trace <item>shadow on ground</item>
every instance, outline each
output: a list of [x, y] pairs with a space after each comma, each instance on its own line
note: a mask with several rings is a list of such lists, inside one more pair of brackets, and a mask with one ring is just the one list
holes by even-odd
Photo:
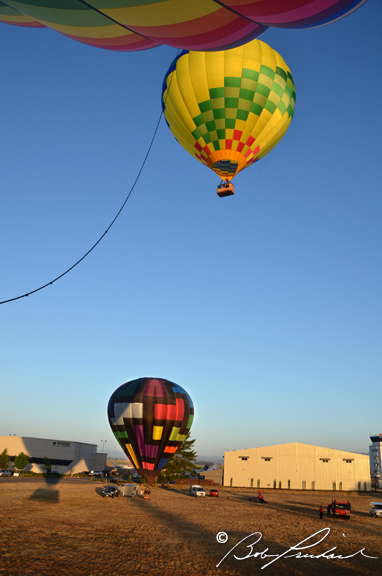
[[48, 502], [53, 503], [58, 503], [59, 501], [59, 491], [52, 488], [39, 488], [30, 496], [30, 500], [36, 500]]
[[[286, 547], [275, 541], [264, 537], [259, 531], [253, 536], [251, 530], [245, 533], [241, 530], [231, 530], [228, 535], [224, 532], [214, 533], [204, 528], [198, 523], [183, 519], [178, 516], [160, 508], [153, 501], [136, 499], [132, 503], [133, 507], [144, 506], [148, 515], [152, 516], [153, 524], [157, 521], [167, 526], [169, 542], [174, 543], [177, 534], [179, 541], [173, 551], [165, 547], [166, 554], [174, 554], [179, 547], [186, 547], [192, 557], [201, 555], [205, 556], [205, 573], [216, 572], [217, 576], [225, 574], [232, 576], [250, 576], [259, 571], [276, 556], [285, 553], [289, 546], [298, 545], [298, 541], [292, 542]], [[304, 558], [298, 559], [289, 557], [277, 559], [274, 563], [266, 567], [268, 576], [279, 576], [283, 574], [299, 576], [307, 573], [311, 576], [322, 576], [325, 570], [332, 576], [358, 576], [375, 573], [374, 569], [377, 565], [364, 565], [374, 561], [361, 557], [353, 558], [345, 563], [340, 564], [338, 560], [333, 560], [328, 568], [328, 560]], [[309, 535], [304, 534], [300, 541], [312, 536], [310, 542], [313, 548], [304, 551], [315, 554], [321, 554], [336, 545], [328, 536], [326, 542], [313, 546], [323, 536]], [[173, 490], [174, 494], [180, 493], [186, 495], [184, 491]], [[261, 552], [269, 557], [260, 557]]]
[[53, 486], [57, 485], [61, 479], [60, 477], [43, 477], [44, 480], [48, 488], [40, 488], [36, 489], [34, 493], [30, 497], [31, 500], [38, 500], [53, 503], [59, 503], [59, 490], [54, 489]]

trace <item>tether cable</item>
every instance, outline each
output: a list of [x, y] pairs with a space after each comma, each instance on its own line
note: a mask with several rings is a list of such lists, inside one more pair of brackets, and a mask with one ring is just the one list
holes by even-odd
[[[121, 207], [108, 227], [98, 240], [93, 245], [79, 260], [64, 272], [49, 282], [25, 294], [5, 300], [0, 302], [0, 305], [24, 298], [37, 292], [38, 292], [51, 285], [66, 275], [85, 259], [95, 248], [105, 236], [111, 228], [124, 208], [134, 189], [139, 179], [144, 167], [154, 142], [164, 112], [162, 110], [149, 146], [137, 176], [132, 186]], [[171, 84], [172, 76], [170, 82], [167, 92], [165, 102], [167, 98]], [[179, 48], [177, 54], [179, 53]]]
[[239, 184], [235, 182], [235, 187], [237, 186], [241, 187], [245, 187], [249, 186], [255, 182], [259, 179], [263, 171], [268, 160], [268, 155], [265, 159], [264, 163], [262, 163], [262, 166], [260, 171], [258, 175], [250, 182], [246, 184]]

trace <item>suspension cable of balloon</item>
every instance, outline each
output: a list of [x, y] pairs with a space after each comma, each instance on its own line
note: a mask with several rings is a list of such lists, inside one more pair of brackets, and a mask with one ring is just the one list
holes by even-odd
[[[123, 210], [135, 187], [140, 177], [149, 155], [159, 128], [159, 126], [163, 116], [163, 109], [160, 114], [159, 119], [155, 128], [154, 133], [143, 161], [133, 184], [124, 201], [116, 215], [105, 231], [86, 253], [82, 257], [66, 270], [54, 279], [39, 287], [26, 293], [0, 302], [0, 305], [15, 301], [29, 296], [44, 289], [49, 286], [52, 285], [71, 271], [77, 266], [92, 252], [105, 236], [111, 228]], [[177, 51], [177, 57], [180, 51], [179, 48]]]
[[252, 180], [249, 183], [239, 184], [235, 181], [235, 188], [236, 186], [241, 187], [247, 187], [251, 185], [259, 179], [263, 171], [268, 160], [268, 156], [266, 156], [258, 175]]

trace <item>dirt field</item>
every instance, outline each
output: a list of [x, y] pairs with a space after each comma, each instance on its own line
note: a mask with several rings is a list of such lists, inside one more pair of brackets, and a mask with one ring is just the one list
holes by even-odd
[[[279, 491], [265, 491], [266, 505], [248, 500], [257, 490], [225, 488], [220, 490], [219, 498], [192, 498], [184, 490], [153, 488], [150, 500], [138, 498], [100, 498], [103, 484], [82, 480], [64, 480], [49, 486], [41, 478], [26, 482], [15, 478], [8, 482], [0, 482], [0, 575], [23, 575], [109, 575], [192, 576], [246, 576], [250, 574], [328, 576], [382, 575], [382, 519], [372, 519], [368, 513], [368, 502], [379, 497], [370, 494]], [[321, 558], [280, 558], [265, 568], [266, 564], [278, 557], [264, 556], [281, 554], [327, 526], [331, 530], [323, 542], [300, 553], [319, 555], [335, 547], [331, 554], [351, 555], [365, 547], [364, 554], [379, 558], [372, 559], [358, 555], [346, 560]], [[318, 509], [320, 504], [327, 505], [333, 498], [351, 500], [353, 513], [350, 520], [329, 517], [319, 518]], [[226, 554], [243, 539], [255, 532], [262, 532], [262, 540], [252, 547], [260, 535], [252, 536], [239, 545], [216, 567]], [[225, 532], [229, 540], [218, 543], [217, 534]], [[323, 537], [322, 533], [310, 539], [306, 546]], [[262, 556], [253, 557], [256, 552], [263, 552]], [[224, 540], [226, 536], [220, 534], [219, 539]]]

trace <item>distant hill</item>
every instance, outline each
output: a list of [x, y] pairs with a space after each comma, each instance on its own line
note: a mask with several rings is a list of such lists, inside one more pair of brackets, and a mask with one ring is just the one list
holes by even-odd
[[113, 451], [113, 450], [107, 453], [108, 460], [109, 458], [113, 459], [122, 460], [122, 459], [126, 460], [126, 455], [121, 451]]
[[[201, 466], [207, 465], [219, 464], [224, 464], [224, 459], [220, 456], [201, 455], [197, 457], [197, 464]], [[130, 464], [130, 462], [122, 452], [113, 452], [108, 453], [107, 460], [112, 460], [119, 464]]]
[[205, 466], [203, 465], [223, 464], [225, 459], [221, 456], [211, 456], [207, 455], [207, 456], [202, 455], [197, 457], [197, 464], [200, 465]]

